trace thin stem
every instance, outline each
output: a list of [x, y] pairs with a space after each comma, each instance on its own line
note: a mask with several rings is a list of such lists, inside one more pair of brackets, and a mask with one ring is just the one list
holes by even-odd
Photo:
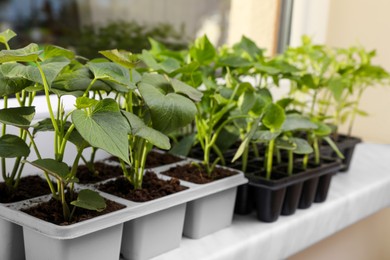
[[93, 85], [97, 80], [97, 78], [94, 78], [90, 83], [85, 91], [83, 95], [83, 97], [87, 97], [88, 94]]
[[268, 181], [271, 177], [272, 168], [273, 160], [273, 154], [275, 143], [275, 139], [271, 139], [268, 145], [266, 160], [266, 178]]

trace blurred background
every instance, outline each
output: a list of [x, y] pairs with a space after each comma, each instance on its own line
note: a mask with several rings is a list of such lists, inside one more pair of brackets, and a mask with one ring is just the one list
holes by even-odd
[[[31, 42], [55, 44], [73, 49], [80, 55], [90, 58], [96, 57], [99, 50], [116, 48], [129, 50], [136, 53], [149, 46], [147, 38], [152, 37], [175, 49], [183, 48], [197, 37], [206, 34], [213, 43], [218, 45], [235, 43], [244, 35], [252, 39], [271, 56], [283, 51], [289, 45], [295, 46], [300, 44], [301, 35], [310, 35], [314, 42], [331, 46], [342, 47], [359, 44], [369, 50], [376, 49], [378, 54], [374, 62], [390, 71], [390, 17], [388, 13], [390, 9], [390, 1], [386, 0], [240, 0], [0, 0], [0, 30], [12, 28], [19, 36], [10, 43], [13, 48], [24, 46]], [[389, 210], [387, 209], [364, 221], [363, 221], [298, 255], [293, 259], [386, 259], [390, 254], [390, 250], [385, 243], [390, 240]], [[362, 109], [368, 112], [369, 116], [357, 118], [353, 135], [362, 137], [365, 142], [390, 143], [390, 122], [389, 118], [390, 102], [390, 86], [375, 86], [367, 91], [362, 101]]]

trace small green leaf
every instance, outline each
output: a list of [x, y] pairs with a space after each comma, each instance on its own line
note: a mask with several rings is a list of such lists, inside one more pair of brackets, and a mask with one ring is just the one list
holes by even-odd
[[112, 49], [114, 50], [109, 50], [99, 51], [100, 55], [101, 54], [112, 61], [125, 67], [130, 69], [135, 68], [137, 64], [139, 61], [138, 57], [130, 52], [124, 51], [120, 51], [116, 49]]
[[317, 126], [317, 129], [313, 129], [315, 130], [313, 131], [316, 136], [320, 136], [321, 137], [330, 135], [332, 131], [332, 128], [327, 125], [326, 124], [321, 122], [316, 121], [314, 122]]
[[7, 134], [0, 137], [0, 157], [5, 158], [27, 157], [29, 155], [30, 151], [29, 147], [28, 146], [25, 142], [24, 140], [19, 137], [14, 135]]
[[106, 207], [106, 203], [103, 197], [100, 196], [98, 192], [87, 189], [83, 189], [85, 190], [81, 190], [78, 194], [77, 200], [71, 202], [72, 205], [89, 210], [94, 210], [99, 212], [103, 211]]
[[53, 159], [47, 158], [49, 159], [39, 159], [32, 162], [26, 161], [28, 163], [48, 173], [54, 177], [62, 181], [66, 181], [66, 177], [67, 178], [69, 173], [70, 173], [69, 167], [66, 163], [62, 162], [59, 162]]
[[337, 156], [342, 159], [346, 158], [344, 156], [339, 149], [332, 139], [328, 136], [326, 136], [322, 138], [329, 144], [329, 145], [332, 149], [337, 155]]
[[315, 123], [311, 122], [311, 120], [310, 119], [299, 114], [288, 114], [281, 128], [283, 132], [284, 131], [291, 131], [304, 130], [308, 130], [317, 129], [318, 127]]
[[277, 138], [281, 133], [281, 131], [277, 131], [273, 132], [266, 130], [259, 130], [258, 132], [257, 130], [252, 138], [252, 140], [259, 142], [268, 142], [272, 140]]
[[34, 43], [32, 43], [27, 46], [23, 48], [12, 50], [1, 50], [0, 53], [0, 63], [9, 62], [34, 62], [38, 60], [39, 56], [42, 51], [40, 51], [38, 45]]
[[75, 105], [77, 109], [83, 109], [92, 107], [97, 105], [99, 101], [94, 99], [91, 99], [87, 97], [79, 97], [76, 99], [76, 103]]
[[14, 108], [10, 108], [2, 109], [0, 111], [0, 122], [9, 125], [11, 125], [22, 128], [26, 128], [30, 127], [31, 122], [34, 117], [35, 113], [35, 107], [18, 107]]
[[9, 42], [9, 40], [10, 40], [16, 36], [17, 34], [13, 31], [9, 29], [6, 30], [0, 33], [0, 42], [4, 44]]
[[131, 129], [131, 133], [133, 136], [137, 136], [142, 138], [146, 140], [152, 144], [162, 149], [168, 150], [171, 146], [170, 147], [170, 142], [168, 137], [162, 133], [152, 128], [147, 126], [140, 118], [133, 114], [126, 111], [122, 111], [122, 113], [127, 119], [130, 125]]
[[296, 154], [309, 154], [313, 152], [313, 149], [311, 145], [305, 140], [301, 138], [297, 138], [294, 137], [290, 138], [290, 140], [295, 143], [296, 147], [293, 152]]
[[194, 44], [190, 49], [190, 53], [193, 59], [201, 64], [208, 64], [212, 62], [216, 56], [217, 53], [214, 47], [209, 40], [205, 34], [204, 36], [197, 39], [196, 39]]
[[282, 107], [276, 104], [272, 103], [270, 103], [266, 108], [262, 122], [266, 127], [272, 130], [277, 130], [281, 128], [286, 118], [285, 113]]

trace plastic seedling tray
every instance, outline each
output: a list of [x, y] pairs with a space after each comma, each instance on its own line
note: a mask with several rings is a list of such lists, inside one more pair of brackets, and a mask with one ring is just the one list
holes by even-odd
[[[108, 214], [67, 226], [60, 226], [39, 219], [20, 211], [20, 209], [30, 207], [37, 203], [50, 199], [50, 195], [15, 203], [0, 205], [0, 217], [4, 219], [41, 234], [48, 237], [60, 240], [67, 240], [80, 237], [124, 223], [128, 221], [192, 201], [222, 191], [247, 183], [247, 180], [241, 171], [238, 174], [206, 184], [199, 185], [191, 183], [182, 180], [180, 184], [189, 188], [174, 194], [150, 201], [139, 203], [126, 200], [122, 198], [99, 191], [102, 196], [108, 199], [126, 206], [125, 208]], [[185, 164], [189, 162], [188, 159], [177, 163], [151, 169], [162, 179], [171, 179], [169, 177], [159, 173], [178, 164]], [[77, 184], [75, 188], [80, 189], [86, 188], [95, 189], [90, 185], [81, 185]]]

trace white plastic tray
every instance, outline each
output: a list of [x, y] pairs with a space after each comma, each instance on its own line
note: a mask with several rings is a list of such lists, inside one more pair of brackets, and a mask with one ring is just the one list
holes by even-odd
[[[17, 224], [56, 239], [70, 239], [78, 237], [118, 224], [137, 218], [171, 207], [184, 203], [221, 191], [246, 183], [248, 181], [242, 172], [237, 171], [238, 174], [206, 184], [195, 184], [180, 180], [181, 185], [188, 187], [186, 190], [154, 200], [140, 203], [134, 202], [112, 195], [99, 191], [102, 196], [108, 199], [127, 206], [126, 208], [98, 217], [67, 226], [60, 226], [38, 219], [19, 210], [19, 209], [29, 207], [33, 204], [50, 199], [49, 195], [25, 201], [8, 204], [0, 204], [0, 217]], [[175, 163], [151, 169], [162, 179], [168, 179], [172, 178], [159, 173], [179, 164], [180, 165], [189, 163], [189, 159]], [[77, 189], [87, 188], [94, 189], [93, 186], [77, 184]]]

